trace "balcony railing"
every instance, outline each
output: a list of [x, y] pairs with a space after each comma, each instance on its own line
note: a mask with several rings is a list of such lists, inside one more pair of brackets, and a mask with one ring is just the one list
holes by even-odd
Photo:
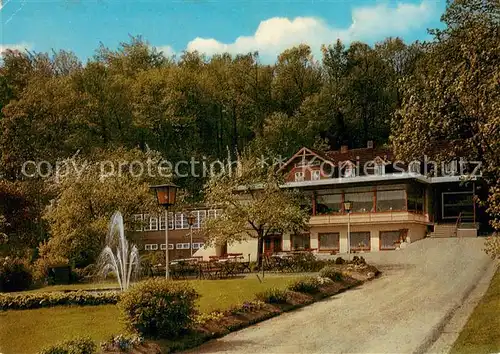
[[[356, 213], [352, 213], [350, 216], [350, 220], [351, 224], [377, 223], [392, 222], [413, 222], [426, 223], [430, 222], [428, 214], [419, 214], [406, 211], [394, 211], [392, 212], [378, 212]], [[321, 215], [311, 216], [309, 223], [313, 225], [340, 224], [347, 224], [348, 220], [348, 214], [332, 214], [330, 215]]]

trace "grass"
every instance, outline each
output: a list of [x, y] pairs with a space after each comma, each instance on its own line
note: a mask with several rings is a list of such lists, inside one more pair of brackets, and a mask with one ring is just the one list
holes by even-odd
[[[67, 307], [58, 307], [38, 309], [0, 312], [0, 353], [9, 354], [35, 353], [45, 346], [52, 345], [58, 342], [80, 336], [89, 336], [97, 342], [105, 340], [114, 334], [124, 333], [124, 328], [119, 319], [121, 315], [116, 305], [101, 305], [103, 306]], [[300, 277], [299, 275], [281, 276], [266, 276], [262, 283], [258, 281], [257, 276], [253, 275], [246, 278], [240, 278], [220, 280], [194, 280], [188, 282], [201, 294], [198, 304], [199, 310], [206, 313], [216, 310], [224, 310], [247, 301], [254, 300], [256, 293], [273, 287], [284, 288], [292, 281]], [[53, 286], [37, 290], [67, 290], [69, 286]], [[83, 286], [88, 284], [76, 284]]]
[[112, 335], [123, 331], [123, 327], [118, 319], [120, 314], [116, 305], [103, 305], [102, 306], [70, 307], [60, 307], [0, 312], [0, 352], [5, 354], [14, 353], [18, 354], [35, 353], [47, 345], [52, 345], [60, 341], [71, 339], [78, 336], [88, 336], [99, 342], [108, 338]]
[[453, 346], [451, 354], [464, 354], [469, 353], [473, 354], [490, 353], [500, 353], [500, 268], [498, 268], [486, 293], [474, 310]]

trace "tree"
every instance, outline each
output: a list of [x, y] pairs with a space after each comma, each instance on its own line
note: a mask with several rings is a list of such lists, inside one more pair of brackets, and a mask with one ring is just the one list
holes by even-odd
[[[482, 171], [485, 178], [492, 188], [490, 200], [497, 200], [495, 194], [500, 184], [500, 86], [500, 3], [495, 0], [451, 0], [442, 19], [447, 25], [446, 29], [433, 31], [436, 39], [425, 46], [425, 53], [419, 62], [414, 74], [409, 77], [404, 84], [403, 103], [401, 108], [393, 119], [391, 139], [398, 157], [409, 159], [425, 154], [438, 160], [444, 160], [460, 156], [469, 160], [483, 162]], [[441, 141], [448, 141], [448, 149], [443, 149]], [[490, 212], [495, 216], [497, 208], [490, 208]]]
[[265, 237], [276, 232], [297, 232], [307, 229], [307, 223], [309, 219], [309, 211], [301, 206], [302, 201], [299, 195], [291, 191], [280, 188], [281, 180], [273, 168], [263, 168], [257, 158], [245, 157], [239, 161], [237, 169], [218, 176], [213, 176], [207, 184], [205, 191], [207, 205], [224, 209], [221, 217], [209, 220], [205, 223], [204, 230], [209, 245], [218, 245], [226, 243], [244, 242], [250, 238], [257, 239], [257, 257], [259, 266], [262, 266], [263, 242]]
[[155, 198], [149, 189], [149, 185], [165, 181], [171, 171], [159, 171], [161, 156], [154, 151], [142, 152], [136, 149], [128, 150], [122, 148], [110, 151], [106, 150], [95, 152], [92, 159], [81, 158], [77, 157], [63, 162], [64, 169], [60, 174], [58, 180], [53, 180], [51, 187], [56, 191], [57, 196], [44, 215], [45, 220], [49, 221], [51, 237], [48, 242], [40, 246], [41, 257], [64, 258], [79, 267], [93, 263], [102, 249], [110, 217], [115, 211], [119, 211], [127, 217], [150, 210], [154, 212], [157, 208]]

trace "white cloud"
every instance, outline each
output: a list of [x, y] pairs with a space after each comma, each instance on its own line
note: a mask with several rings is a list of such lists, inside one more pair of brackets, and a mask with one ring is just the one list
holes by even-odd
[[11, 44], [4, 44], [0, 43], [0, 56], [2, 56], [2, 53], [8, 49], [15, 50], [23, 51], [27, 49], [29, 49], [28, 50], [32, 48], [32, 45], [28, 43], [22, 42], [21, 43]]
[[314, 52], [318, 53], [321, 45], [334, 43], [338, 37], [347, 44], [356, 40], [369, 41], [381, 40], [388, 36], [401, 36], [415, 29], [423, 29], [435, 16], [435, 2], [431, 0], [424, 0], [419, 4], [400, 3], [395, 6], [391, 6], [387, 3], [369, 6], [354, 8], [352, 12], [352, 24], [345, 28], [338, 28], [325, 23], [322, 19], [313, 17], [297, 17], [291, 20], [289, 18], [275, 17], [262, 21], [253, 35], [249, 36], [241, 36], [231, 43], [224, 43], [212, 38], [204, 38], [198, 37], [189, 42], [186, 49], [190, 51], [197, 50], [208, 55], [224, 52], [228, 52], [233, 54], [246, 53], [258, 50], [262, 58], [273, 59], [286, 48], [303, 43], [310, 45]]
[[176, 54], [175, 50], [170, 46], [168, 45], [164, 45], [166, 46], [156, 46], [156, 49], [159, 51], [163, 52], [163, 55], [167, 57], [170, 57]]

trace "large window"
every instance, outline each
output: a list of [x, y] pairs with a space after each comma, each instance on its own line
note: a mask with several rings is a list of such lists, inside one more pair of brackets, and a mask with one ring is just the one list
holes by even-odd
[[383, 250], [391, 250], [396, 248], [396, 244], [399, 240], [400, 236], [400, 231], [398, 230], [394, 230], [396, 231], [381, 231], [380, 234], [380, 249]]
[[345, 200], [352, 202], [352, 212], [369, 212], [373, 211], [373, 204], [374, 192], [361, 192], [359, 193], [345, 193]]
[[424, 213], [424, 198], [425, 190], [422, 186], [416, 185], [410, 185], [408, 188], [408, 210], [417, 213]]
[[460, 214], [464, 218], [473, 218], [474, 208], [473, 194], [471, 190], [470, 192], [442, 192], [442, 208], [443, 218], [447, 218], [456, 219]]
[[395, 211], [406, 210], [406, 197], [405, 190], [377, 190], [377, 198], [376, 202], [377, 206], [377, 211], [381, 212], [386, 211], [394, 210]]
[[328, 195], [318, 195], [316, 199], [317, 204], [316, 205], [316, 214], [324, 214], [337, 213], [341, 211], [342, 207], [342, 194], [330, 194]]
[[302, 234], [297, 234], [291, 235], [291, 246], [293, 250], [300, 250], [309, 249], [310, 247], [310, 235], [309, 233], [306, 233]]
[[350, 249], [353, 250], [359, 250], [357, 251], [363, 250], [365, 251], [370, 250], [370, 232], [351, 232], [350, 239]]
[[340, 247], [339, 241], [340, 235], [339, 233], [320, 233], [318, 234], [319, 242], [319, 250], [336, 250], [338, 251]]

